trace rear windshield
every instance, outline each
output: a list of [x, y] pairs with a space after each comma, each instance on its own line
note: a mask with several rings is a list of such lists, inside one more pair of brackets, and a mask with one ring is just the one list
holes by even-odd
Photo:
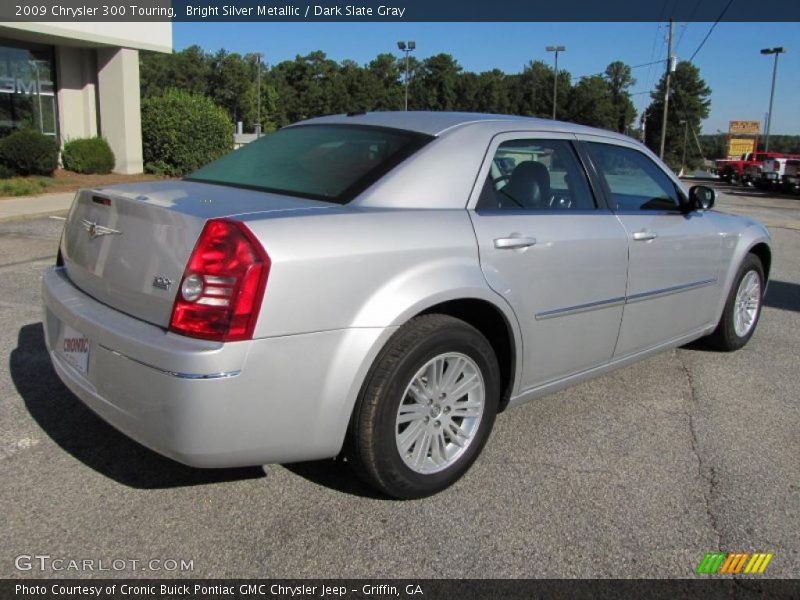
[[402, 161], [431, 140], [431, 136], [403, 130], [357, 125], [301, 125], [286, 128], [265, 136], [205, 166], [188, 176], [188, 180], [287, 194], [341, 203], [346, 203]]

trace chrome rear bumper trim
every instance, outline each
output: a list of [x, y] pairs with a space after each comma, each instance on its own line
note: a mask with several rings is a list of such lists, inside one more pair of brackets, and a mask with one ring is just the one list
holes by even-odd
[[184, 379], [198, 380], [219, 379], [229, 378], [238, 376], [241, 372], [241, 370], [227, 372], [207, 374], [185, 373], [172, 371], [164, 369], [133, 358], [125, 355], [117, 351], [100, 344], [100, 347], [114, 355], [124, 359], [152, 369], [169, 376]]

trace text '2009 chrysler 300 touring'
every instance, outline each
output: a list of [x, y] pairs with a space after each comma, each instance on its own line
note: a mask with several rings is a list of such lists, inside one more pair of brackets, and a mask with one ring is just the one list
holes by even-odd
[[565, 123], [496, 115], [411, 112], [321, 117], [283, 128], [213, 162], [183, 180], [132, 184], [79, 191], [70, 210], [56, 265], [43, 276], [45, 337], [55, 370], [70, 389], [110, 424], [157, 452], [197, 467], [228, 467], [345, 456], [364, 480], [393, 497], [414, 498], [437, 492], [457, 480], [476, 459], [488, 437], [497, 412], [700, 337], [718, 349], [733, 350], [747, 343], [757, 325], [771, 261], [770, 236], [761, 223], [712, 211], [716, 192], [701, 185], [687, 190], [647, 148], [623, 135]]

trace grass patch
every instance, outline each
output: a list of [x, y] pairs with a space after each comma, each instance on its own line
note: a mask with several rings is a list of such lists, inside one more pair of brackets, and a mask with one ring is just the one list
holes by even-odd
[[54, 182], [53, 178], [47, 177], [15, 177], [6, 179], [0, 179], [0, 196], [20, 196], [37, 195], [42, 193], [52, 186]]

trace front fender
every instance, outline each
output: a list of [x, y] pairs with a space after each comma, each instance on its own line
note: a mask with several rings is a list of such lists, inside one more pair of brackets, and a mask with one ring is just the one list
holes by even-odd
[[[720, 279], [722, 283], [722, 290], [716, 311], [716, 323], [720, 320], [740, 266], [745, 257], [759, 244], [765, 244], [772, 253], [771, 237], [766, 227], [759, 222], [749, 218], [741, 217], [728, 217], [726, 225], [739, 225], [739, 227], [722, 227], [720, 233], [723, 237], [723, 255], [727, 257], [727, 261], [723, 263], [720, 275]], [[766, 293], [766, 283], [765, 281], [764, 293]]]

